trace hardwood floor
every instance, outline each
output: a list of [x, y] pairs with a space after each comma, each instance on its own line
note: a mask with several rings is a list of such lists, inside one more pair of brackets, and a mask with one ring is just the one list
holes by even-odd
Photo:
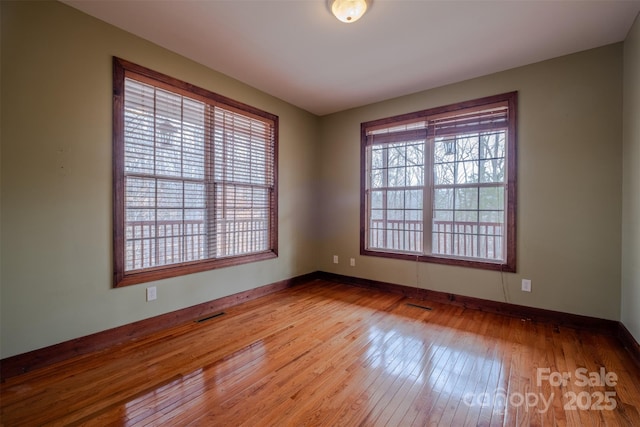
[[501, 425], [640, 426], [640, 371], [614, 337], [492, 314], [324, 281], [317, 280], [226, 309], [225, 314], [202, 322], [191, 322], [142, 339], [14, 377], [1, 384], [1, 422], [3, 426], [56, 425], [120, 425], [289, 426], [307, 425], [426, 426]]

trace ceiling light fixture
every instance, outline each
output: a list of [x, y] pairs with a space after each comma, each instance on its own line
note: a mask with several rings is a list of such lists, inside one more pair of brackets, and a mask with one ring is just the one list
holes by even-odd
[[372, 0], [327, 0], [331, 11], [339, 21], [346, 23], [353, 23], [362, 17], [365, 13]]

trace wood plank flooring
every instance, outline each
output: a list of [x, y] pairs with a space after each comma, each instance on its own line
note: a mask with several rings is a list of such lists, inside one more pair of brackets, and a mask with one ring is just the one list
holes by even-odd
[[[433, 302], [411, 300], [398, 295], [317, 280], [224, 310], [225, 314], [200, 323], [192, 322], [138, 340], [8, 379], [0, 388], [1, 425], [8, 426], [71, 425], [101, 426], [186, 425], [219, 426], [546, 426], [640, 426], [640, 371], [614, 337], [496, 315]], [[609, 377], [609, 385], [599, 383], [601, 370]]]

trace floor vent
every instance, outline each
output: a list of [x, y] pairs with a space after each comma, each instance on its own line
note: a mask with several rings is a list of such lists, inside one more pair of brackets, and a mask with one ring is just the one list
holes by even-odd
[[199, 323], [200, 323], [225, 315], [225, 312], [220, 312], [203, 318], [198, 319], [194, 322]]
[[431, 311], [433, 309], [430, 307], [416, 304], [410, 303], [405, 304], [408, 306], [419, 308], [425, 310]]

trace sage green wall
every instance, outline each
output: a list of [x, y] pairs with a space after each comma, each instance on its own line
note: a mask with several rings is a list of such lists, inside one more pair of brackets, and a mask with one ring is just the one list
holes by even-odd
[[[200, 303], [316, 270], [314, 226], [315, 218], [313, 198], [319, 121], [317, 117], [62, 4], [54, 2], [2, 2], [1, 59], [2, 212], [1, 309], [1, 354], [3, 358]], [[111, 287], [112, 256], [111, 197], [112, 56], [118, 56], [270, 112], [280, 117], [279, 226], [279, 255], [277, 259], [117, 289]], [[145, 303], [145, 288], [150, 285], [158, 286], [158, 301]]]
[[640, 15], [637, 16], [624, 44], [624, 79], [623, 112], [623, 178], [622, 247], [622, 280], [621, 321], [634, 336], [636, 340], [640, 343]]
[[[322, 213], [321, 270], [463, 295], [609, 319], [619, 320], [620, 310], [622, 103], [622, 43], [599, 48], [323, 117], [321, 127], [320, 164], [320, 192]], [[519, 91], [518, 188], [518, 262], [516, 274], [363, 256], [359, 256], [359, 177], [360, 123], [366, 121], [514, 90]], [[520, 292], [521, 278], [532, 279], [532, 293]], [[340, 264], [332, 264], [333, 254], [339, 255]], [[349, 267], [349, 257], [356, 258], [356, 267]]]
[[[1, 3], [1, 89], [0, 309], [0, 354], [3, 358], [157, 315], [316, 270], [322, 270], [465, 295], [611, 319], [620, 320], [621, 283], [623, 279], [622, 319], [637, 338], [640, 333], [638, 260], [640, 255], [639, 209], [640, 177], [632, 166], [640, 163], [638, 116], [638, 22], [625, 44], [625, 131], [624, 244], [621, 237], [622, 197], [622, 44], [608, 46], [319, 118], [57, 2], [5, 2]], [[279, 115], [280, 121], [279, 227], [280, 255], [277, 259], [118, 289], [111, 288], [111, 58], [115, 55]], [[360, 122], [513, 90], [520, 91], [519, 149], [518, 274], [509, 274], [359, 256], [359, 134]], [[144, 302], [145, 287], [158, 285], [158, 301]], [[533, 293], [520, 293], [520, 278], [533, 279]], [[330, 262], [333, 254], [341, 256], [338, 266]], [[356, 258], [356, 267], [348, 267], [348, 257]]]

